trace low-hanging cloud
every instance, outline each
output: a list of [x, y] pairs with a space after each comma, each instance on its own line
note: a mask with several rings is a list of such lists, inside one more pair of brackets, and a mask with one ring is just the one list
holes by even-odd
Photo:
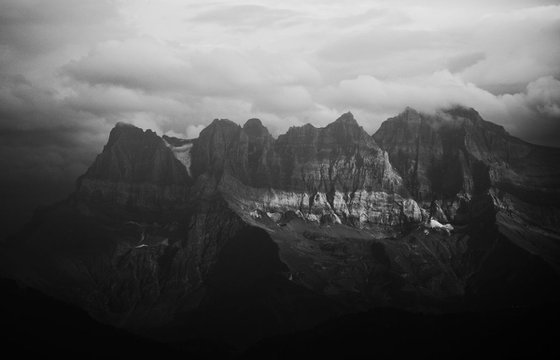
[[[460, 77], [447, 71], [441, 71], [426, 76], [389, 80], [381, 80], [371, 76], [361, 76], [354, 79], [341, 81], [338, 85], [326, 88], [322, 93], [322, 97], [325, 102], [336, 104], [339, 108], [353, 108], [362, 112], [365, 116], [375, 120], [365, 124], [368, 130], [375, 131], [383, 120], [401, 111], [404, 107], [410, 106], [422, 112], [433, 113], [439, 109], [456, 105], [473, 106], [487, 119], [492, 119], [514, 134], [523, 134], [524, 139], [548, 145], [555, 145], [560, 125], [560, 81], [552, 77], [542, 77], [528, 84], [523, 92], [512, 95], [508, 94], [496, 95], [465, 81]], [[554, 130], [547, 137], [542, 131]]]

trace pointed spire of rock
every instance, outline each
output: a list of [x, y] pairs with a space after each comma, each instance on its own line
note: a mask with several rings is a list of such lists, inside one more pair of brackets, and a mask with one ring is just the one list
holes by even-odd
[[475, 123], [483, 119], [475, 109], [466, 107], [462, 105], [456, 105], [449, 108], [443, 110], [443, 112], [452, 116], [456, 117], [460, 117], [472, 120]]
[[350, 111], [348, 111], [340, 116], [336, 121], [335, 119], [335, 123], [339, 123], [352, 124], [358, 125], [358, 124], [353, 115]]
[[359, 125], [351, 112], [346, 112], [333, 122], [326, 126], [326, 129], [337, 132], [346, 133], [350, 132], [353, 133], [360, 133], [365, 130]]
[[260, 119], [256, 118], [252, 118], [248, 120], [247, 120], [243, 127], [244, 129], [248, 128], [263, 127], [264, 127]]
[[255, 118], [251, 118], [243, 125], [243, 129], [246, 134], [251, 138], [258, 137], [269, 136], [269, 132], [267, 128], [263, 125], [260, 119]]
[[219, 119], [217, 118], [213, 120], [211, 124], [206, 127], [207, 128], [219, 126], [230, 126], [239, 127], [239, 125], [232, 121], [228, 119]]
[[115, 124], [116, 129], [117, 128], [138, 128], [135, 125], [125, 122], [120, 121]]
[[397, 117], [406, 121], [420, 121], [421, 117], [421, 114], [415, 109], [409, 106], [407, 106], [404, 111], [400, 113]]
[[109, 148], [115, 144], [121, 138], [130, 140], [139, 138], [143, 136], [144, 130], [129, 123], [121, 122], [117, 122], [111, 131], [109, 137], [107, 144], [106, 143], [105, 148]]

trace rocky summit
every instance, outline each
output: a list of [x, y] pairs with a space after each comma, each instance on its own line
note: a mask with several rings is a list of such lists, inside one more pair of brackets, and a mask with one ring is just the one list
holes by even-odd
[[99, 321], [132, 330], [159, 339], [205, 334], [243, 347], [267, 336], [310, 328], [333, 317], [387, 306], [404, 310], [436, 313], [549, 304], [560, 299], [560, 150], [529, 144], [484, 119], [473, 109], [454, 107], [428, 115], [411, 109], [385, 121], [376, 133], [369, 136], [349, 112], [322, 129], [307, 124], [274, 138], [259, 119], [250, 119], [242, 126], [226, 119], [216, 119], [194, 139], [177, 139], [125, 124], [116, 124], [107, 143], [85, 174], [77, 180], [75, 192], [69, 198], [37, 212], [29, 224], [2, 249], [3, 273], [49, 295], [81, 307]]

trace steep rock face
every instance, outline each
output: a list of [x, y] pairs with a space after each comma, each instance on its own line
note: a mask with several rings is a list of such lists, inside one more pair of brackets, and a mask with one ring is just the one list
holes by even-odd
[[248, 138], [240, 126], [229, 120], [223, 119], [215, 119], [209, 126], [202, 130], [192, 150], [192, 162], [191, 169], [194, 177], [196, 178], [205, 173], [209, 174], [217, 178], [221, 177], [224, 172], [231, 174], [248, 182], [246, 170], [247, 166], [247, 158]]
[[273, 178], [270, 172], [270, 165], [268, 160], [273, 151], [274, 139], [258, 119], [249, 119], [242, 128], [229, 120], [217, 119], [202, 131], [192, 150], [193, 161], [192, 168], [195, 177], [206, 174], [218, 180], [225, 174], [233, 176], [247, 185], [269, 187]]
[[249, 186], [264, 187], [294, 191], [321, 192], [329, 193], [337, 190], [347, 192], [358, 190], [396, 192], [401, 190], [401, 178], [393, 169], [389, 162], [388, 155], [382, 151], [372, 138], [358, 125], [351, 113], [347, 113], [325, 128], [316, 128], [309, 124], [301, 127], [294, 127], [275, 141], [258, 119], [250, 119], [243, 128], [228, 120], [216, 120], [202, 132], [193, 149], [193, 173], [195, 177], [203, 173], [219, 174], [228, 173]]
[[450, 197], [461, 191], [470, 192], [473, 187], [471, 170], [465, 153], [461, 147], [463, 131], [459, 124], [448, 122], [441, 118], [423, 115], [407, 107], [407, 110], [398, 116], [385, 121], [373, 137], [389, 154], [390, 161], [402, 175], [406, 186], [412, 195], [421, 201], [431, 201], [433, 195], [440, 197]]
[[373, 136], [383, 149], [388, 152], [390, 161], [403, 176], [405, 185], [414, 197], [421, 202], [430, 202], [437, 199], [446, 200], [448, 204], [457, 200], [456, 195], [483, 193], [491, 187], [510, 193], [525, 201], [556, 203], [560, 194], [560, 150], [533, 145], [511, 136], [500, 126], [483, 120], [475, 110], [457, 107], [431, 115], [421, 114], [409, 108], [398, 116], [385, 121]]
[[[479, 293], [499, 288], [505, 293], [510, 293], [512, 298], [528, 297], [525, 291], [543, 299], [548, 297], [543, 294], [537, 295], [542, 290], [530, 289], [535, 280], [526, 279], [527, 273], [539, 273], [543, 279], [558, 277], [560, 266], [560, 246], [558, 242], [560, 231], [560, 196], [560, 150], [533, 145], [509, 135], [502, 127], [483, 120], [475, 110], [457, 107], [431, 115], [422, 114], [410, 109], [384, 123], [374, 137], [382, 147], [388, 151], [391, 163], [400, 171], [409, 190], [424, 207], [430, 207], [430, 212], [434, 217], [465, 225], [474, 232], [473, 239], [485, 239], [486, 242], [472, 241], [470, 248], [472, 258], [480, 270], [472, 279], [469, 290]], [[485, 277], [494, 277], [491, 273], [509, 274], [516, 284], [507, 289], [496, 278], [491, 281]], [[483, 224], [487, 230], [482, 232], [475, 229]], [[517, 266], [507, 258], [516, 258]], [[522, 265], [531, 268], [522, 271]], [[557, 287], [551, 287], [550, 291], [557, 291]], [[516, 286], [525, 290], [515, 291]]]
[[298, 217], [312, 223], [343, 223], [360, 228], [374, 228], [378, 226], [399, 226], [405, 224], [417, 224], [424, 220], [425, 215], [414, 200], [404, 198], [397, 194], [378, 191], [359, 190], [346, 193], [339, 191], [329, 193], [319, 192], [304, 192], [250, 187], [243, 184], [232, 176], [225, 176], [220, 183], [219, 188], [228, 201], [242, 207], [241, 213], [248, 214], [256, 218], [264, 216], [278, 221], [288, 213], [293, 213]]
[[[259, 210], [283, 214], [288, 211], [299, 212], [310, 221], [333, 221], [366, 226], [370, 224], [387, 225], [401, 224], [406, 219], [419, 222], [423, 218], [417, 214], [406, 217], [401, 216], [403, 198], [395, 193], [403, 192], [402, 181], [389, 162], [388, 154], [380, 149], [372, 138], [359, 126], [351, 113], [347, 113], [325, 128], [316, 128], [311, 125], [291, 128], [287, 133], [275, 140], [258, 119], [249, 119], [242, 128], [228, 120], [216, 120], [207, 128], [203, 130], [192, 151], [194, 176], [204, 175], [214, 179], [229, 198], [236, 197], [242, 200], [249, 193], [256, 195], [250, 200], [254, 206], [249, 212]], [[386, 199], [386, 205], [377, 206], [376, 200]], [[250, 187], [255, 189], [241, 194], [241, 188]], [[270, 190], [275, 192], [274, 200], [269, 196]]]
[[150, 130], [144, 131], [131, 125], [119, 123], [111, 132], [109, 139], [102, 152], [83, 176], [78, 180], [77, 189], [78, 196], [84, 199], [101, 202], [111, 202], [121, 205], [128, 205], [143, 208], [152, 208], [156, 209], [182, 206], [188, 192], [188, 186], [192, 181], [184, 165], [176, 159], [171, 150], [167, 147], [162, 139]]
[[251, 185], [257, 187], [266, 187], [271, 185], [275, 176], [270, 172], [269, 165], [269, 159], [274, 151], [274, 139], [259, 119], [250, 119], [243, 125], [243, 130], [248, 138], [247, 161], [247, 176]]
[[393, 169], [386, 155], [369, 135], [359, 126], [351, 113], [346, 113], [333, 123], [324, 128], [316, 128], [311, 125], [300, 127], [291, 128], [286, 134], [279, 137], [275, 145], [275, 152], [273, 160], [273, 169], [277, 175], [272, 187], [280, 189], [330, 193], [335, 191], [350, 192], [358, 190], [396, 192], [400, 192], [402, 181], [400, 177]]

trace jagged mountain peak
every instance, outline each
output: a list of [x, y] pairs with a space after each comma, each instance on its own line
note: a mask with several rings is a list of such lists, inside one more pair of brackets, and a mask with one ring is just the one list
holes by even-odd
[[138, 128], [138, 127], [132, 124], [125, 122], [120, 121], [115, 124], [115, 127], [120, 128]]
[[459, 117], [469, 119], [476, 121], [482, 120], [481, 116], [474, 108], [461, 105], [454, 105], [447, 108], [441, 109], [441, 113], [445, 113], [454, 117]]
[[80, 177], [77, 183], [77, 194], [79, 199], [86, 201], [108, 203], [122, 205], [126, 204], [140, 208], [170, 208], [183, 201], [190, 180], [187, 169], [175, 157], [162, 138], [150, 130], [145, 130], [129, 124], [119, 123], [111, 131], [108, 142], [84, 175]]
[[414, 114], [418, 115], [422, 112], [410, 106], [406, 106], [405, 109], [398, 115], [403, 114]]
[[495, 186], [509, 189], [514, 184], [524, 183], [532, 191], [541, 191], [543, 187], [552, 187], [550, 170], [556, 167], [549, 158], [553, 157], [548, 150], [541, 150], [511, 135], [501, 126], [485, 120], [476, 110], [462, 106], [455, 106], [439, 110], [435, 114], [415, 113], [407, 110], [398, 116], [385, 121], [373, 136], [382, 149], [388, 152], [390, 161], [403, 177], [407, 188], [418, 200], [429, 201], [434, 196], [445, 198], [450, 198], [461, 192], [468, 193], [481, 193], [491, 186]]
[[229, 127], [240, 127], [238, 124], [228, 119], [219, 119], [217, 118], [213, 120], [212, 123], [205, 128], [216, 127], [220, 127], [224, 126]]
[[514, 137], [507, 132], [503, 126], [494, 123], [483, 119], [481, 115], [473, 108], [469, 108], [458, 105], [449, 108], [443, 109], [438, 112], [438, 116], [461, 125], [466, 129], [478, 129], [478, 131], [486, 132], [490, 132], [498, 136], [505, 137], [514, 142]]
[[243, 127], [244, 129], [249, 128], [264, 127], [261, 120], [257, 118], [251, 118], [246, 121]]
[[143, 129], [132, 124], [124, 122], [119, 121], [115, 125], [112, 130], [111, 133], [119, 133], [138, 134], [149, 134], [150, 136], [154, 136], [159, 137], [153, 130], [149, 129]]
[[366, 131], [358, 123], [351, 112], [347, 112], [339, 117], [338, 119], [325, 127], [324, 130], [329, 136], [333, 138], [335, 142], [343, 146], [354, 144], [360, 144], [368, 146], [376, 147], [373, 143], [372, 139]]
[[109, 145], [111, 142], [111, 138], [119, 137], [121, 133], [122, 134], [133, 134], [140, 135], [144, 133], [144, 130], [134, 125], [128, 123], [122, 122], [117, 122], [113, 128], [111, 130], [109, 138]]
[[[306, 327], [323, 318], [312, 311], [322, 308], [329, 317], [354, 308], [388, 306], [437, 311], [504, 299], [504, 304], [515, 306], [560, 299], [557, 234], [560, 215], [558, 207], [558, 152], [547, 153], [485, 129], [487, 124], [474, 109], [455, 108], [431, 115], [408, 108], [397, 117], [387, 120], [371, 138], [348, 112], [326, 127], [317, 128], [310, 124], [294, 127], [275, 141], [258, 119], [250, 119], [242, 127], [230, 120], [216, 119], [193, 141], [162, 137], [128, 124], [116, 124], [108, 144], [78, 184], [76, 196], [40, 213], [18, 241], [17, 266], [13, 271], [65, 299], [72, 299], [101, 319], [142, 331], [187, 336], [200, 330], [200, 323], [223, 329], [222, 319], [236, 336], [249, 328], [257, 330], [247, 338], [256, 339], [268, 328], [275, 330], [279, 320], [297, 321], [311, 312], [310, 320], [301, 321]], [[438, 221], [425, 223], [432, 214]], [[458, 124], [449, 127], [436, 124]]]
[[388, 119], [382, 123], [380, 128], [373, 136], [377, 141], [386, 142], [387, 137], [399, 132], [402, 137], [406, 132], [406, 136], [416, 137], [419, 133], [424, 133], [425, 137], [430, 132], [438, 132], [443, 131], [449, 134], [453, 133], [457, 136], [461, 137], [466, 134], [478, 134], [476, 137], [483, 133], [490, 133], [494, 136], [508, 138], [508, 141], [515, 139], [505, 130], [503, 126], [484, 120], [482, 117], [475, 109], [461, 105], [455, 105], [448, 107], [439, 109], [433, 112], [424, 112], [418, 111], [410, 107], [406, 107], [405, 110], [396, 116]]
[[390, 119], [397, 119], [407, 121], [414, 121], [419, 122], [422, 120], [428, 123], [435, 121], [447, 120], [466, 119], [476, 123], [483, 120], [480, 114], [475, 109], [461, 105], [453, 105], [448, 107], [440, 108], [434, 111], [424, 112], [426, 111], [419, 111], [409, 106], [405, 107], [405, 109], [395, 117]]
[[253, 140], [256, 138], [271, 137], [271, 136], [267, 128], [262, 124], [261, 120], [256, 118], [248, 119], [243, 126], [243, 130], [250, 139]]
[[316, 127], [309, 123], [307, 123], [301, 126], [291, 126], [287, 131], [287, 132], [278, 136], [277, 140], [279, 143], [283, 143], [290, 144], [295, 142], [299, 143], [301, 141], [305, 142], [309, 144], [314, 142], [318, 135], [321, 129]]
[[408, 106], [406, 106], [404, 110], [403, 110], [401, 114], [419, 114], [419, 111], [418, 111], [412, 107]]
[[318, 130], [318, 128], [314, 126], [314, 125], [310, 123], [306, 123], [306, 124], [299, 126], [291, 126], [285, 134], [280, 135], [280, 136], [284, 136], [289, 134], [292, 133], [308, 132]]
[[230, 120], [226, 119], [215, 119], [214, 121], [200, 132], [199, 136], [197, 141], [202, 144], [206, 143], [210, 147], [209, 150], [216, 145], [222, 143], [229, 143], [235, 141], [239, 136], [239, 134], [242, 130], [241, 126], [234, 122]]
[[339, 123], [356, 124], [357, 126], [357, 123], [355, 119], [353, 114], [349, 111], [340, 116], [334, 123]]
[[360, 129], [362, 128], [358, 123], [351, 112], [348, 112], [343, 114], [333, 122], [329, 124], [324, 128], [329, 129], [335, 129], [339, 130], [344, 129]]
[[144, 130], [134, 125], [128, 123], [122, 122], [117, 122], [113, 128], [110, 133], [108, 142], [105, 146], [104, 151], [112, 147], [118, 143], [125, 143], [138, 144], [143, 142], [152, 144], [153, 143], [161, 142], [161, 138], [154, 132], [150, 129]]

